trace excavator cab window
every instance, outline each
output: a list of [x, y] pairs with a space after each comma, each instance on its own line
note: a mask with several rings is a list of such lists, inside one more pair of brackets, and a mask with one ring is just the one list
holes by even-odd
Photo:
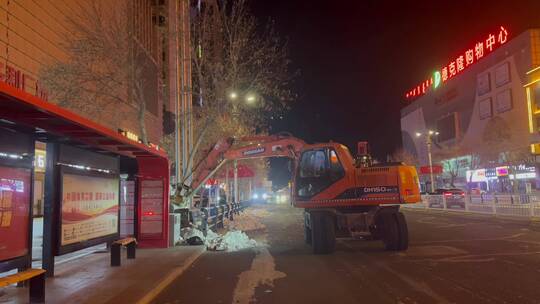
[[328, 148], [324, 148], [322, 149], [309, 150], [302, 153], [299, 164], [298, 172], [296, 180], [297, 195], [301, 198], [309, 198], [319, 193], [343, 177], [345, 173], [342, 165], [335, 150]]

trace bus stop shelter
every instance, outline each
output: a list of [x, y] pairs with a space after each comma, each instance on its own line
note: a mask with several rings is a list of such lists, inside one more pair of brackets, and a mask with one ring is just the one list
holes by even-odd
[[151, 147], [129, 138], [98, 123], [32, 95], [0, 81], [0, 253], [0, 272], [30, 267], [32, 259], [32, 213], [34, 145], [36, 141], [45, 142], [47, 151], [44, 194], [44, 220], [43, 265], [50, 277], [54, 274], [54, 257], [63, 254], [105, 242], [111, 242], [120, 237], [120, 219], [127, 212], [121, 212], [120, 199], [122, 192], [119, 176], [129, 174], [133, 181], [133, 235], [137, 238], [140, 247], [168, 247], [169, 166], [167, 154], [156, 146]]

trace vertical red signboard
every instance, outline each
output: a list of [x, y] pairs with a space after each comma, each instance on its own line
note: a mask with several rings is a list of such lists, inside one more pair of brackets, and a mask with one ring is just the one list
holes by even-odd
[[169, 211], [164, 209], [164, 180], [145, 179], [140, 182], [139, 192], [140, 200], [140, 223], [139, 238], [141, 241], [148, 240], [163, 240], [165, 237], [165, 231], [166, 229], [164, 219], [165, 214], [164, 213]]
[[31, 173], [30, 169], [3, 167], [0, 166], [0, 261], [8, 260], [26, 255], [29, 249], [28, 246], [30, 195], [30, 185]]

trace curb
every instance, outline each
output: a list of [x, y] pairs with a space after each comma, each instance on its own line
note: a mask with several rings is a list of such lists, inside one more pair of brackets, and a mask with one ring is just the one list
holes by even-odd
[[422, 212], [442, 215], [442, 214], [454, 216], [469, 217], [474, 217], [484, 219], [489, 219], [505, 221], [517, 223], [528, 223], [536, 226], [540, 226], [540, 217], [531, 217], [517, 216], [497, 214], [482, 213], [478, 213], [466, 211], [462, 211], [427, 208], [428, 209], [420, 208], [404, 208], [404, 210], [415, 212]]
[[171, 272], [162, 280], [150, 291], [146, 295], [136, 302], [138, 304], [149, 304], [166, 288], [177, 278], [181, 276], [202, 254], [206, 251], [204, 246], [201, 246], [201, 249], [194, 254], [188, 257], [185, 261], [183, 265], [175, 269]]

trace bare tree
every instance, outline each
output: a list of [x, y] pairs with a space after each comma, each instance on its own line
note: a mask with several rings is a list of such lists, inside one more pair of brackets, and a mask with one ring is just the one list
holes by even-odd
[[417, 166], [418, 164], [418, 159], [411, 153], [405, 149], [403, 148], [399, 148], [395, 151], [394, 151], [390, 157], [391, 160], [394, 161], [398, 162], [402, 162], [408, 165]]
[[[197, 16], [193, 18], [191, 37], [195, 105], [193, 109], [195, 137], [186, 168], [193, 166], [195, 170], [206, 154], [203, 147], [211, 147], [218, 139], [265, 133], [271, 119], [280, 119], [288, 104], [294, 97], [290, 90], [291, 79], [295, 76], [289, 72], [289, 62], [286, 43], [280, 40], [274, 31], [272, 22], [262, 28], [249, 10], [245, 0], [231, 1], [224, 1], [204, 0]], [[183, 185], [193, 174], [189, 172], [184, 172], [183, 177], [179, 184]]]
[[[110, 124], [120, 119], [130, 119], [132, 114], [137, 121], [143, 143], [148, 143], [148, 138], [145, 118], [148, 90], [147, 86], [150, 79], [156, 79], [158, 75], [154, 74], [141, 63], [141, 59], [146, 57], [145, 51], [136, 37], [133, 24], [129, 16], [131, 9], [130, 1], [122, 0], [111, 3], [104, 1], [95, 1], [87, 0], [80, 3], [84, 11], [76, 17], [68, 17], [67, 21], [70, 32], [65, 34], [62, 46], [67, 56], [64, 60], [54, 61], [42, 68], [40, 77], [51, 92], [52, 100], [63, 106], [90, 117], [96, 120], [102, 120]], [[104, 119], [105, 113], [114, 113], [113, 118]]]
[[[520, 165], [525, 164], [535, 164], [535, 157], [531, 154], [528, 146], [524, 142], [519, 143], [519, 139], [512, 137], [512, 125], [507, 122], [503, 119], [499, 117], [493, 117], [487, 124], [482, 137], [484, 143], [482, 153], [488, 163], [495, 164], [504, 164], [508, 166], [509, 175], [515, 175], [515, 168]], [[515, 178], [511, 181], [512, 187], [512, 191], [515, 192], [518, 190], [518, 184]]]

